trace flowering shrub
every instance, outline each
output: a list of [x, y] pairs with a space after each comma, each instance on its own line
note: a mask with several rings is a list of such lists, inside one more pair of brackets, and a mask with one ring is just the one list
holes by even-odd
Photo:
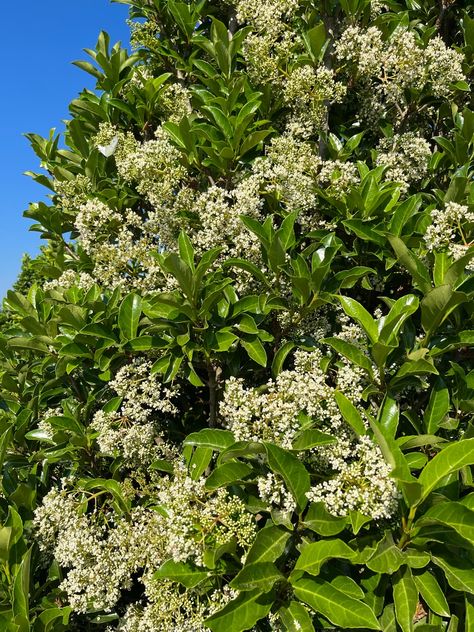
[[28, 135], [45, 171], [31, 176], [51, 190], [50, 202], [33, 204], [26, 213], [48, 244], [4, 302], [0, 339], [0, 628], [6, 632], [204, 632], [352, 630], [460, 632], [474, 629], [474, 418], [474, 184], [474, 115], [469, 93], [474, 63], [474, 18], [458, 2], [347, 0], [237, 0], [233, 1], [119, 0], [130, 7], [132, 54], [101, 33], [89, 60], [75, 63], [97, 79], [96, 91], [85, 90], [71, 104], [62, 150], [57, 136]]

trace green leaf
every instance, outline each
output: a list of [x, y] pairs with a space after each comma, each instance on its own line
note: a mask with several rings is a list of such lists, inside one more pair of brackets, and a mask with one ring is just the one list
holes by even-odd
[[249, 591], [258, 589], [261, 592], [268, 592], [278, 580], [284, 579], [284, 576], [272, 562], [261, 562], [259, 563], [246, 564], [230, 583], [230, 587], [240, 591]]
[[364, 435], [367, 433], [367, 429], [359, 412], [349, 399], [340, 391], [336, 391], [334, 395], [338, 407], [344, 419], [351, 427], [358, 436]]
[[392, 216], [389, 226], [390, 232], [399, 237], [402, 232], [403, 228], [406, 223], [414, 214], [421, 201], [420, 196], [416, 195], [410, 197], [400, 204], [397, 207]]
[[307, 450], [317, 446], [333, 444], [337, 442], [337, 438], [322, 432], [316, 429], [308, 429], [299, 434], [292, 444], [292, 450]]
[[310, 477], [304, 465], [291, 452], [270, 443], [264, 443], [267, 454], [269, 467], [276, 473], [282, 477], [287, 487], [290, 491], [297, 504], [298, 511], [302, 511], [305, 507], [308, 501], [306, 495], [310, 488]]
[[205, 486], [208, 489], [214, 489], [234, 483], [243, 479], [252, 473], [253, 469], [250, 465], [236, 461], [227, 463], [216, 468], [209, 476], [206, 481]]
[[455, 308], [468, 300], [468, 296], [462, 292], [454, 291], [450, 285], [442, 285], [432, 289], [424, 298], [421, 303], [421, 324], [428, 337], [438, 329], [438, 328]]
[[180, 257], [177, 253], [171, 253], [161, 260], [161, 265], [164, 270], [174, 276], [178, 282], [180, 287], [187, 298], [191, 301], [193, 300], [193, 292], [194, 290], [192, 270], [188, 266]]
[[29, 604], [30, 582], [30, 568], [31, 562], [32, 548], [31, 546], [23, 556], [17, 571], [13, 585], [12, 609], [14, 617], [29, 619]]
[[372, 518], [363, 514], [357, 510], [351, 510], [349, 513], [349, 518], [352, 529], [354, 534], [357, 535], [363, 526], [368, 523], [371, 522]]
[[0, 437], [0, 472], [3, 471], [3, 467], [7, 451], [11, 441], [13, 432], [15, 427], [11, 426], [4, 431]]
[[391, 396], [387, 394], [384, 399], [382, 405], [379, 410], [378, 419], [378, 423], [384, 435], [394, 438], [398, 427], [399, 419], [399, 410], [398, 403]]
[[328, 512], [324, 503], [322, 501], [317, 503], [312, 503], [309, 508], [304, 519], [304, 525], [313, 531], [323, 536], [328, 537], [339, 534], [341, 532], [346, 528], [348, 521], [346, 517], [338, 517], [334, 516]]
[[317, 612], [321, 612], [332, 624], [346, 628], [363, 628], [373, 630], [381, 629], [371, 608], [363, 602], [349, 596], [329, 583], [317, 578], [303, 578], [293, 582], [294, 594], [302, 601], [306, 603]]
[[306, 608], [299, 602], [295, 601], [291, 601], [289, 606], [285, 607], [281, 607], [278, 613], [283, 624], [288, 632], [314, 632], [314, 628], [311, 619], [311, 617]]
[[364, 590], [350, 577], [343, 575], [337, 575], [331, 582], [332, 586], [341, 591], [354, 598], [364, 600], [365, 596]]
[[474, 574], [472, 568], [472, 563], [465, 559], [457, 555], [453, 556], [444, 551], [432, 556], [432, 561], [444, 571], [447, 580], [450, 586], [455, 590], [474, 594]]
[[395, 378], [401, 378], [410, 375], [438, 374], [438, 371], [432, 362], [429, 361], [422, 358], [415, 360], [410, 360], [404, 363], [396, 373]]
[[406, 501], [409, 506], [418, 502], [421, 496], [422, 486], [412, 475], [406, 458], [392, 436], [382, 430], [378, 423], [369, 418], [369, 422], [377, 442], [387, 463], [392, 467], [391, 475], [398, 481]]
[[416, 569], [423, 568], [429, 564], [431, 558], [429, 553], [410, 547], [406, 549], [405, 548], [405, 552], [407, 563], [410, 567]]
[[357, 347], [353, 344], [336, 337], [331, 337], [327, 338], [320, 339], [321, 343], [327, 344], [333, 348], [336, 352], [345, 357], [358, 366], [365, 369], [372, 378], [373, 376], [373, 372], [372, 363], [368, 357]]
[[418, 574], [414, 574], [413, 577], [417, 588], [422, 597], [432, 612], [444, 617], [449, 617], [450, 613], [449, 606], [444, 593], [434, 575], [429, 571], [425, 571]]
[[465, 618], [466, 630], [470, 630], [474, 629], [474, 597], [469, 594], [465, 594], [465, 600], [466, 616]]
[[431, 290], [431, 282], [428, 270], [419, 258], [412, 252], [408, 248], [402, 239], [393, 235], [386, 235], [399, 261], [410, 273], [414, 281], [420, 288], [423, 293], [426, 294]]
[[365, 308], [359, 303], [356, 300], [346, 296], [337, 296], [346, 314], [358, 322], [364, 330], [373, 345], [378, 339], [378, 331], [376, 322]]
[[265, 349], [259, 339], [255, 338], [254, 340], [247, 340], [241, 339], [240, 342], [246, 351], [249, 357], [261, 366], [266, 367], [267, 365], [267, 355]]
[[182, 260], [188, 265], [191, 270], [194, 270], [194, 249], [192, 245], [191, 241], [185, 232], [181, 231], [178, 239], [179, 253]]
[[205, 579], [206, 579], [208, 575], [207, 571], [203, 571], [198, 569], [191, 564], [186, 562], [176, 562], [171, 559], [163, 563], [161, 567], [153, 575], [153, 579], [168, 579], [172, 581], [180, 583], [187, 588], [193, 588]]
[[259, 531], [246, 557], [246, 564], [251, 564], [267, 562], [273, 562], [279, 558], [285, 550], [286, 545], [291, 535], [291, 533], [279, 526], [269, 525]]
[[315, 26], [305, 33], [303, 33], [303, 39], [305, 43], [306, 47], [308, 51], [315, 60], [319, 60], [326, 40], [326, 31], [324, 23], [321, 22]]
[[285, 360], [290, 352], [295, 348], [296, 344], [292, 341], [288, 341], [281, 346], [276, 353], [273, 360], [271, 370], [272, 368], [272, 374], [275, 378], [281, 371]]
[[213, 449], [209, 447], [198, 446], [194, 449], [191, 460], [189, 464], [190, 475], [193, 480], [198, 480], [202, 475], [208, 467], [211, 461], [213, 453]]
[[221, 451], [229, 447], [235, 443], [235, 439], [231, 431], [226, 430], [206, 428], [198, 432], [192, 433], [185, 438], [183, 445], [187, 445], [211, 448], [214, 450]]
[[268, 614], [274, 601], [274, 597], [272, 593], [262, 594], [258, 589], [250, 592], [244, 592], [230, 602], [222, 609], [204, 621], [205, 625], [214, 632], [240, 632], [251, 629], [257, 622]]
[[469, 439], [465, 439], [449, 445], [443, 449], [427, 464], [421, 473], [418, 480], [423, 487], [423, 493], [420, 502], [428, 496], [447, 475], [455, 472], [464, 466], [474, 464], [474, 438]]
[[450, 408], [450, 402], [449, 391], [444, 382], [441, 378], [437, 378], [434, 383], [432, 390], [431, 390], [429, 402], [424, 414], [423, 419], [424, 428], [428, 434], [435, 434], [439, 427], [440, 423], [444, 420], [448, 413]]
[[395, 607], [397, 622], [403, 632], [413, 632], [413, 620], [416, 610], [418, 602], [418, 591], [409, 566], [404, 566], [394, 574], [392, 578], [393, 596]]
[[397, 342], [398, 338], [398, 333], [405, 322], [411, 315], [417, 311], [419, 304], [419, 299], [415, 296], [411, 294], [402, 297], [395, 302], [390, 309], [389, 313], [379, 321], [379, 327], [380, 331], [379, 338], [379, 342], [383, 344], [390, 345]]
[[462, 537], [474, 544], [474, 511], [459, 502], [451, 501], [438, 504], [430, 508], [416, 523], [416, 528], [421, 527], [427, 524], [440, 523], [445, 525], [453, 529]]
[[142, 304], [141, 297], [133, 293], [124, 298], [119, 309], [118, 318], [118, 324], [123, 337], [126, 340], [131, 340], [137, 337], [138, 326], [141, 314]]
[[[38, 619], [41, 622], [42, 626], [40, 629], [41, 632], [54, 632], [57, 628], [54, 622], [57, 622], [59, 618], [61, 621], [59, 622], [66, 626], [69, 622], [69, 618], [73, 608], [67, 607], [61, 608], [49, 608], [43, 611], [39, 614]], [[34, 628], [35, 632], [36, 632], [37, 626]]]
[[319, 575], [322, 565], [328, 560], [333, 558], [353, 560], [357, 557], [356, 552], [352, 549], [343, 541], [339, 539], [325, 539], [320, 541], [304, 545], [301, 550], [300, 554], [295, 566], [295, 570], [302, 570], [312, 575]]
[[366, 566], [371, 570], [377, 573], [392, 574], [396, 572], [402, 565], [406, 563], [405, 555], [394, 542], [392, 534], [390, 531], [386, 531], [383, 539], [378, 544], [374, 553], [366, 563]]

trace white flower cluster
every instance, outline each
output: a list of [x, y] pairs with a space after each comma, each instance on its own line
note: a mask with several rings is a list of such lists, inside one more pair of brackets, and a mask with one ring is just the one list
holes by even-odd
[[208, 249], [218, 246], [223, 248], [221, 258], [245, 256], [249, 260], [260, 261], [260, 248], [258, 238], [248, 231], [240, 219], [240, 215], [250, 216], [254, 219], [260, 219], [263, 200], [259, 194], [260, 181], [256, 176], [251, 176], [244, 179], [236, 188], [229, 192], [220, 187], [214, 186], [209, 187], [207, 191], [201, 194], [196, 198], [193, 210], [197, 217], [199, 224], [192, 232], [192, 240], [197, 252], [201, 254]]
[[97, 281], [89, 274], [82, 272], [79, 273], [71, 269], [67, 269], [62, 273], [60, 277], [44, 283], [43, 288], [45, 291], [50, 290], [67, 290], [73, 287], [81, 289], [87, 293]]
[[284, 87], [284, 101], [289, 106], [291, 113], [287, 127], [289, 132], [294, 136], [308, 137], [325, 127], [327, 110], [329, 104], [341, 101], [346, 92], [345, 85], [334, 80], [334, 71], [322, 65], [316, 68], [310, 65], [304, 65], [296, 68], [290, 72]]
[[109, 387], [115, 391], [118, 396], [122, 397], [121, 414], [130, 418], [137, 422], [146, 423], [154, 412], [158, 412], [164, 414], [175, 415], [178, 411], [172, 400], [179, 395], [179, 388], [175, 385], [167, 387], [163, 385], [158, 374], [151, 374], [152, 361], [143, 358], [134, 358], [131, 363], [124, 366], [117, 372], [114, 379], [109, 382]]
[[274, 506], [286, 513], [291, 513], [296, 509], [296, 504], [292, 495], [286, 488], [283, 482], [274, 474], [270, 472], [264, 477], [259, 477], [257, 481], [259, 496], [259, 498], [268, 504], [267, 509], [270, 511]]
[[257, 83], [264, 83], [271, 82], [275, 90], [280, 90], [284, 83], [284, 78], [280, 69], [290, 62], [293, 56], [292, 50], [297, 39], [296, 33], [289, 27], [288, 22], [293, 16], [299, 5], [299, 0], [270, 0], [264, 3], [258, 0], [239, 0], [236, 4], [237, 18], [240, 23], [246, 22], [253, 27], [253, 31], [246, 37], [243, 47], [243, 51], [250, 77]]
[[347, 63], [355, 68], [366, 103], [365, 111], [370, 118], [386, 114], [386, 107], [395, 107], [395, 119], [403, 119], [406, 113], [404, 109], [405, 101], [404, 91], [408, 88], [421, 91], [430, 86], [434, 96], [442, 98], [449, 96], [452, 91], [451, 84], [465, 79], [462, 69], [463, 55], [446, 46], [440, 37], [432, 38], [425, 48], [413, 32], [402, 27], [396, 28], [389, 39], [385, 41], [381, 31], [375, 26], [365, 29], [353, 24], [345, 30], [335, 45], [336, 55], [339, 60]]
[[379, 143], [377, 149], [378, 153], [376, 161], [376, 165], [381, 165], [386, 167], [385, 178], [388, 180], [401, 183], [404, 190], [407, 190], [410, 183], [420, 181], [427, 173], [429, 160], [432, 154], [430, 146], [428, 142], [417, 134], [412, 132], [408, 132], [401, 134], [396, 134], [391, 138], [383, 138]]
[[127, 466], [140, 468], [148, 466], [158, 458], [167, 459], [175, 456], [172, 448], [162, 438], [163, 427], [169, 416], [174, 416], [178, 412], [173, 400], [180, 394], [177, 386], [164, 387], [157, 375], [151, 375], [151, 362], [141, 358], [121, 368], [109, 385], [122, 400], [120, 408], [117, 412], [107, 412], [100, 410], [96, 412], [91, 425], [98, 433], [97, 442], [102, 453], [111, 456], [122, 455]]
[[241, 499], [236, 496], [231, 496], [224, 487], [210, 493], [206, 488], [204, 478], [197, 481], [190, 478], [182, 467], [177, 467], [175, 477], [161, 487], [157, 494], [157, 500], [165, 513], [167, 550], [168, 554], [174, 561], [181, 562], [191, 560], [199, 566], [204, 566], [203, 556], [206, 549], [219, 547], [234, 541], [243, 549], [248, 549], [256, 535], [256, 528], [254, 518], [246, 509]]
[[50, 418], [63, 415], [63, 412], [61, 408], [49, 408], [43, 412], [41, 418], [38, 423], [38, 429], [44, 433], [45, 437], [52, 439], [54, 433], [51, 425], [49, 421]]
[[[456, 261], [464, 255], [471, 244], [474, 233], [474, 212], [469, 210], [468, 206], [463, 205], [453, 202], [447, 202], [442, 210], [434, 209], [431, 213], [432, 223], [426, 229], [424, 238], [428, 252], [443, 251], [447, 251]], [[472, 264], [465, 266], [472, 271]]]
[[86, 203], [89, 198], [92, 194], [94, 189], [93, 184], [90, 178], [82, 174], [78, 174], [73, 179], [60, 181], [56, 180], [54, 182], [54, 188], [59, 197], [59, 201], [61, 206], [64, 211], [77, 211], [82, 205]]
[[77, 612], [85, 612], [93, 608], [111, 610], [119, 599], [122, 589], [130, 589], [133, 574], [150, 563], [159, 564], [165, 555], [165, 543], [162, 536], [162, 517], [156, 512], [139, 508], [133, 510], [129, 519], [116, 517], [109, 512], [105, 517], [99, 510], [89, 515], [81, 511], [81, 498], [77, 498], [64, 487], [60, 490], [52, 489], [43, 500], [43, 504], [36, 509], [34, 522], [40, 549], [52, 552], [58, 563], [68, 571], [60, 587], [67, 593], [70, 606]]
[[[276, 379], [259, 388], [246, 388], [242, 379], [231, 378], [227, 381], [224, 397], [219, 410], [223, 425], [232, 431], [237, 441], [269, 441], [290, 450], [297, 435], [310, 418], [316, 422], [318, 428], [337, 438], [337, 443], [314, 449], [305, 457], [308, 465], [318, 471], [327, 472], [328, 480], [312, 489], [310, 499], [324, 501], [330, 512], [345, 516], [350, 509], [356, 509], [376, 519], [391, 516], [396, 509], [398, 496], [394, 481], [389, 477], [390, 469], [377, 446], [367, 437], [357, 437], [343, 419], [336, 402], [335, 393], [341, 390], [357, 407], [361, 399], [365, 377], [363, 371], [342, 358], [329, 377], [322, 368], [322, 353], [318, 350], [310, 352], [296, 350], [294, 358], [294, 369], [281, 372]], [[290, 511], [292, 499], [281, 482], [271, 474], [258, 480], [259, 496], [269, 504]], [[363, 348], [363, 335], [359, 327], [343, 317], [340, 338], [354, 343]]]
[[123, 620], [115, 630], [120, 632], [206, 632], [210, 629], [204, 624], [205, 619], [225, 606], [229, 601], [237, 596], [237, 592], [231, 589], [226, 585], [210, 593], [203, 593], [198, 588], [184, 591], [178, 583], [165, 580], [155, 581], [144, 577], [145, 592], [149, 602], [148, 605], [134, 604], [128, 608]]
[[306, 228], [314, 230], [320, 227], [325, 227], [325, 222], [317, 215], [318, 197], [316, 189], [320, 187], [339, 197], [347, 192], [348, 188], [359, 181], [357, 170], [353, 163], [329, 160], [324, 161], [315, 152], [313, 146], [310, 142], [298, 139], [288, 133], [278, 137], [273, 139], [268, 147], [266, 156], [255, 161], [253, 167], [254, 172], [264, 181], [265, 191], [273, 193], [289, 212], [297, 210], [301, 212], [299, 220]]
[[138, 193], [144, 195], [157, 210], [162, 208], [173, 199], [174, 194], [187, 173], [185, 168], [180, 162], [180, 153], [171, 143], [166, 131], [159, 127], [155, 133], [155, 139], [139, 143], [129, 134], [118, 133], [118, 145], [115, 157], [118, 171], [125, 181], [136, 185]]
[[84, 250], [91, 258], [94, 265], [93, 280], [103, 286], [113, 288], [120, 286], [130, 289], [138, 288], [146, 290], [151, 290], [163, 286], [162, 275], [153, 253], [157, 247], [155, 237], [149, 233], [147, 225], [138, 213], [128, 209], [123, 212], [115, 211], [98, 199], [89, 199], [80, 209], [74, 221], [80, 244]]
[[[335, 387], [327, 384], [327, 376], [320, 366], [323, 358], [320, 349], [309, 352], [297, 350], [294, 356], [294, 369], [281, 372], [275, 380], [271, 380], [262, 388], [245, 388], [243, 380], [232, 377], [227, 381], [224, 395], [219, 411], [223, 424], [233, 432], [237, 441], [268, 441], [290, 449], [297, 434], [302, 429], [301, 412], [318, 421], [318, 426], [330, 432], [336, 430], [345, 425], [334, 398]], [[358, 402], [362, 389], [362, 371], [346, 363], [337, 373], [335, 380], [336, 389], [344, 387], [347, 397]]]
[[[256, 534], [255, 520], [240, 499], [230, 495], [224, 488], [211, 493], [204, 487], [204, 480], [192, 481], [182, 464], [177, 464], [175, 476], [154, 479], [152, 492], [160, 507], [134, 507], [128, 516], [119, 516], [106, 504], [96, 502], [104, 493], [69, 491], [67, 481], [63, 481], [63, 488], [51, 490], [35, 512], [34, 522], [40, 549], [53, 553], [56, 560], [66, 571], [61, 587], [67, 594], [70, 605], [77, 613], [93, 609], [111, 611], [120, 598], [122, 590], [130, 590], [137, 578], [143, 583], [150, 604], [143, 609], [143, 602], [132, 605], [126, 620], [131, 627], [123, 630], [165, 630], [160, 627], [143, 628], [148, 617], [152, 617], [156, 626], [160, 612], [169, 621], [180, 623], [187, 597], [179, 598], [181, 591], [170, 583], [153, 580], [152, 575], [167, 558], [185, 562], [190, 561], [202, 566], [204, 550], [234, 543], [245, 551], [251, 546]], [[216, 595], [207, 608], [206, 616], [223, 604]], [[197, 597], [190, 593], [190, 607]], [[195, 613], [204, 615], [204, 606]], [[87, 503], [90, 511], [84, 511]]]
[[299, 0], [269, 0], [263, 4], [260, 0], [238, 0], [235, 4], [237, 15], [237, 20], [242, 23], [245, 22], [249, 23], [258, 31], [270, 32], [273, 35], [280, 35], [283, 28], [281, 25], [282, 20], [291, 18], [295, 12], [299, 7]]
[[391, 469], [384, 459], [379, 447], [367, 436], [361, 436], [355, 441], [339, 443], [340, 452], [338, 456], [333, 450], [331, 457], [331, 466], [335, 473], [327, 480], [312, 487], [307, 494], [309, 500], [313, 502], [324, 502], [329, 512], [337, 516], [346, 516], [350, 510], [357, 510], [363, 514], [375, 520], [389, 519], [396, 513], [398, 506], [399, 494], [394, 480], [389, 477]]
[[160, 109], [163, 120], [179, 123], [183, 117], [189, 115], [192, 111], [190, 91], [184, 86], [178, 83], [174, 83], [166, 87], [165, 88], [160, 96]]

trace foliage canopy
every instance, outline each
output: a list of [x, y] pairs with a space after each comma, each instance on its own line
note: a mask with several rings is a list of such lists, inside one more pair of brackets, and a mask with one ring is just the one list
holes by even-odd
[[474, 423], [474, 264], [474, 118], [470, 90], [474, 60], [474, 20], [470, 3], [427, 0], [229, 0], [225, 1], [119, 0], [130, 7], [133, 53], [112, 42], [104, 31], [78, 66], [97, 79], [96, 91], [84, 90], [72, 103], [64, 137], [28, 135], [44, 171], [29, 175], [50, 189], [50, 202], [33, 204], [26, 213], [48, 245], [5, 300], [0, 339], [0, 627], [7, 632], [86, 630], [141, 632], [369, 630], [435, 632], [474, 629]]

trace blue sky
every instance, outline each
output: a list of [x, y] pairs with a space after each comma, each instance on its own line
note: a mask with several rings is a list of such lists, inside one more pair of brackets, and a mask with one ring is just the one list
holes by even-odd
[[29, 203], [43, 199], [47, 190], [22, 174], [26, 171], [39, 171], [39, 162], [22, 133], [33, 132], [47, 137], [51, 127], [63, 130], [62, 120], [68, 118], [68, 104], [84, 88], [94, 88], [94, 79], [70, 63], [75, 60], [88, 58], [82, 48], [94, 48], [99, 33], [102, 29], [109, 33], [113, 42], [120, 40], [125, 46], [129, 40], [129, 30], [125, 22], [129, 7], [106, 0], [25, 0], [21, 3], [7, 1], [2, 8], [2, 68], [0, 86], [0, 216], [2, 229], [0, 233], [0, 299], [18, 276], [23, 252], [35, 255], [41, 242], [37, 233], [29, 232], [30, 221], [21, 216]]

